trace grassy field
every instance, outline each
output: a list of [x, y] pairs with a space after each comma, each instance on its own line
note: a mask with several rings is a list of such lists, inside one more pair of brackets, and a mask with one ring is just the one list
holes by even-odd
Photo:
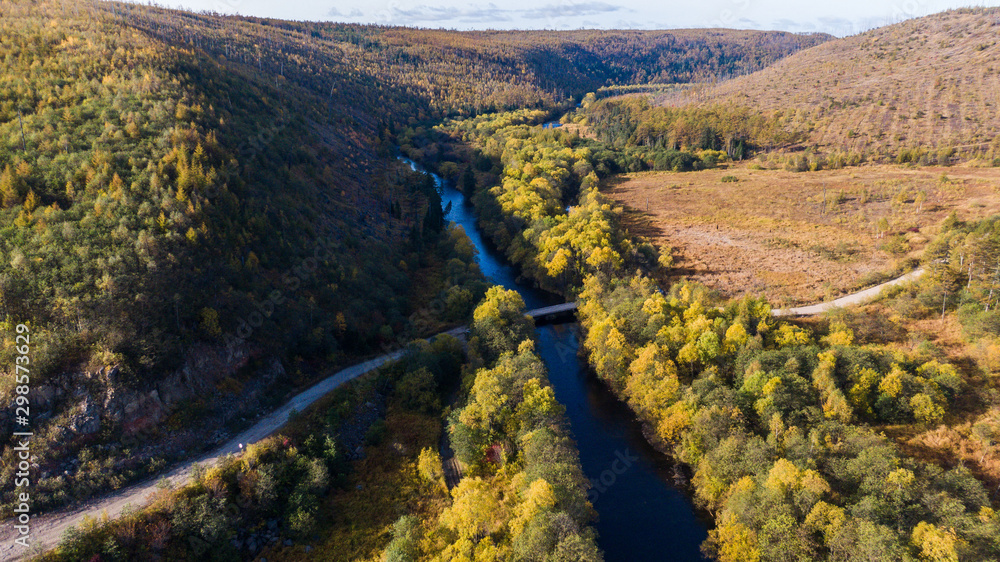
[[672, 247], [678, 274], [702, 282], [728, 296], [764, 294], [776, 305], [801, 304], [830, 299], [874, 283], [911, 266], [944, 218], [954, 211], [961, 219], [982, 218], [1000, 210], [1000, 170], [991, 168], [876, 165], [799, 173], [767, 168], [766, 159], [719, 169], [683, 173], [646, 172], [608, 178], [601, 190], [624, 206], [631, 231], [649, 237], [659, 245]]

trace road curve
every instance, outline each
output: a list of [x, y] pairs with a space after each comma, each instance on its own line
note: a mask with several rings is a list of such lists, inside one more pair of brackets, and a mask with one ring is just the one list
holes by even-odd
[[776, 309], [771, 312], [775, 316], [807, 316], [820, 314], [833, 308], [864, 303], [878, 296], [885, 288], [905, 282], [915, 280], [925, 273], [924, 268], [919, 268], [900, 277], [861, 291], [828, 302], [805, 306], [782, 309]]

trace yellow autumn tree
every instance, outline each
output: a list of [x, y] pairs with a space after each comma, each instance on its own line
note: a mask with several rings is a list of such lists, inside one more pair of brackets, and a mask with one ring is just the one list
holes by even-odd
[[492, 532], [498, 522], [503, 520], [502, 515], [497, 509], [501, 504], [499, 492], [492, 483], [480, 477], [466, 477], [452, 490], [453, 502], [440, 516], [440, 522], [447, 528], [464, 538], [470, 538]]
[[533, 481], [526, 490], [521, 493], [522, 501], [513, 508], [513, 516], [509, 522], [509, 526], [512, 536], [516, 537], [522, 533], [526, 525], [534, 518], [544, 511], [550, 510], [556, 505], [556, 497], [553, 488], [545, 479], [540, 478]]
[[678, 398], [680, 385], [675, 364], [669, 359], [668, 350], [653, 342], [640, 349], [629, 367], [629, 377], [626, 384], [625, 393], [631, 405], [645, 418], [653, 420], [658, 419], [666, 408]]
[[918, 551], [920, 558], [929, 562], [958, 562], [959, 558], [956, 547], [957, 539], [954, 530], [945, 530], [921, 520], [916, 526], [911, 535], [911, 542]]

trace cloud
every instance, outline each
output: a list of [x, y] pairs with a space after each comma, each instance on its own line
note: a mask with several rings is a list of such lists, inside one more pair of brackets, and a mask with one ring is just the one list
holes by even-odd
[[491, 3], [484, 7], [470, 7], [466, 8], [448, 7], [442, 7], [422, 5], [409, 9], [396, 9], [395, 13], [407, 20], [413, 22], [441, 22], [452, 21], [466, 23], [493, 22], [502, 22], [510, 20], [509, 13], [514, 11], [502, 9]]
[[820, 24], [820, 30], [833, 35], [840, 37], [851, 35], [858, 31], [856, 22], [848, 19], [837, 17], [820, 17], [818, 20]]
[[566, 2], [557, 4], [550, 4], [537, 8], [520, 11], [523, 18], [529, 19], [533, 19], [563, 17], [581, 17], [599, 15], [619, 11], [623, 9], [621, 7], [603, 2], [587, 2], [577, 3]]
[[424, 4], [405, 9], [396, 7], [381, 11], [380, 15], [384, 16], [388, 15], [392, 22], [405, 25], [459, 23], [467, 24], [486, 23], [490, 24], [517, 21], [546, 20], [550, 22], [571, 18], [579, 18], [607, 14], [625, 10], [620, 6], [600, 1], [575, 2], [565, 1], [532, 8], [502, 8], [493, 3], [483, 6], [451, 7], [432, 6]]
[[781, 18], [773, 21], [771, 25], [771, 29], [779, 29], [798, 33], [807, 32], [813, 32], [817, 31], [816, 25], [814, 23], [807, 21], [797, 21], [785, 18]]
[[344, 13], [339, 10], [335, 7], [333, 7], [327, 12], [326, 16], [330, 18], [351, 18], [353, 19], [362, 18], [366, 15], [362, 11], [356, 8], [351, 9], [349, 13]]

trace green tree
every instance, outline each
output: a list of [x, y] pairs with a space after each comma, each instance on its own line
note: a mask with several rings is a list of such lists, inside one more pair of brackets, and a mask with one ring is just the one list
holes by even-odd
[[516, 291], [504, 289], [495, 285], [488, 290], [483, 300], [474, 311], [472, 323], [470, 327], [471, 343], [488, 364], [495, 362], [502, 353], [516, 351], [523, 340], [530, 339], [533, 332], [533, 320], [523, 314], [524, 303], [521, 297]]

